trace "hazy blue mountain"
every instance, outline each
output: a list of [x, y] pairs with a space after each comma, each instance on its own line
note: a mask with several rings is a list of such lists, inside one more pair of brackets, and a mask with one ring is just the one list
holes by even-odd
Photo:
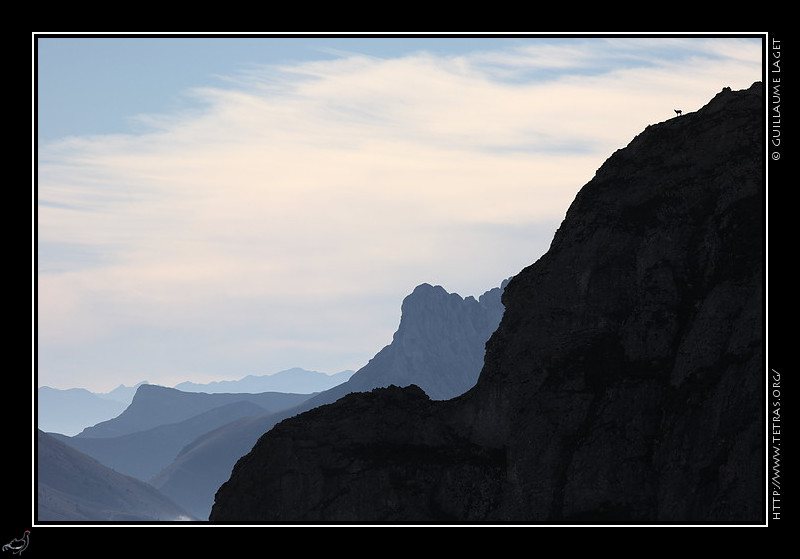
[[146, 430], [163, 425], [181, 422], [217, 407], [236, 402], [251, 402], [271, 412], [288, 408], [300, 403], [308, 398], [308, 394], [291, 394], [272, 392], [257, 394], [240, 393], [234, 394], [225, 393], [213, 394], [185, 392], [172, 388], [146, 384], [139, 387], [130, 405], [116, 417], [83, 430], [77, 437], [114, 437]]
[[76, 435], [86, 428], [96, 424], [113, 418], [120, 414], [131, 402], [140, 383], [133, 387], [120, 386], [108, 393], [95, 393], [82, 388], [57, 389], [46, 386], [37, 388], [37, 426], [44, 431], [58, 433], [70, 436]]
[[48, 435], [37, 430], [37, 478], [36, 520], [41, 522], [88, 521], [161, 521], [194, 520], [192, 516], [163, 495], [149, 484], [119, 473]]
[[77, 434], [87, 427], [117, 416], [127, 407], [127, 403], [102, 398], [98, 395], [81, 388], [77, 388], [62, 390], [44, 386], [37, 389], [37, 426], [45, 432], [55, 432], [71, 436]]
[[253, 402], [237, 401], [219, 406], [180, 422], [160, 426], [145, 430], [114, 437], [69, 437], [53, 435], [59, 440], [95, 459], [121, 473], [146, 481], [173, 461], [183, 447], [201, 435], [238, 419], [245, 417], [266, 414], [267, 410]]
[[309, 394], [324, 391], [344, 382], [350, 378], [355, 371], [349, 370], [330, 375], [325, 373], [297, 368], [293, 368], [272, 374], [258, 376], [250, 375], [238, 380], [231, 380], [217, 381], [203, 384], [190, 382], [185, 382], [175, 385], [176, 389], [187, 392], [223, 393], [248, 393], [283, 392], [301, 394]]
[[502, 318], [503, 306], [500, 298], [507, 281], [476, 299], [449, 293], [440, 286], [420, 284], [402, 302], [400, 324], [391, 344], [382, 349], [373, 359], [342, 384], [315, 395], [296, 406], [277, 413], [244, 418], [203, 435], [182, 450], [174, 462], [150, 481], [164, 493], [202, 519], [210, 512], [216, 488], [227, 479], [237, 459], [248, 452], [261, 435], [278, 422], [306, 410], [332, 402], [351, 392], [367, 391], [380, 386], [415, 384], [422, 387], [434, 399], [447, 399], [462, 393], [474, 385], [483, 364], [484, 345]]

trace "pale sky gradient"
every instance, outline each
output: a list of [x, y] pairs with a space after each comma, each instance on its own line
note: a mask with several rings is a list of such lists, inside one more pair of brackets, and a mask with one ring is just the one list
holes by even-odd
[[390, 340], [399, 322], [401, 300], [422, 282], [441, 285], [450, 292], [477, 296], [533, 262], [545, 252], [574, 195], [614, 151], [623, 147], [645, 127], [674, 117], [673, 109], [696, 111], [724, 87], [743, 89], [762, 78], [761, 38], [686, 37], [632, 38], [399, 39], [301, 38], [39, 38], [36, 62], [38, 154], [36, 274], [38, 385], [104, 391], [143, 380], [170, 386], [183, 381], [206, 382], [299, 367], [332, 373], [364, 366]]

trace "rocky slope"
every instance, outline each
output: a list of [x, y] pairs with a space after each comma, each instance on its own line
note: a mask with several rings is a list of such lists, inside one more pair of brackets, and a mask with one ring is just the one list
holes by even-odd
[[754, 523], [763, 520], [763, 373], [764, 235], [763, 86], [758, 83], [743, 91], [722, 90], [703, 109], [648, 127], [625, 148], [614, 153], [577, 195], [545, 256], [513, 278], [504, 291], [505, 315], [487, 345], [485, 363], [477, 385], [461, 397], [435, 402], [418, 389], [392, 387], [349, 396], [277, 424], [238, 462], [230, 478], [217, 493], [211, 521], [394, 522], [551, 522], [566, 523], [611, 522]]

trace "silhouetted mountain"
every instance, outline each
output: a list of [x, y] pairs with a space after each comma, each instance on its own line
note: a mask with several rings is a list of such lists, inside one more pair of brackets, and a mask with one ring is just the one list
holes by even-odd
[[85, 428], [117, 416], [127, 407], [128, 403], [106, 399], [85, 389], [77, 388], [62, 390], [44, 386], [37, 389], [37, 427], [46, 432], [55, 432], [70, 436], [77, 434]]
[[236, 402], [251, 402], [270, 412], [277, 411], [294, 406], [309, 398], [307, 394], [270, 393], [254, 394], [243, 393], [235, 394], [213, 394], [184, 392], [171, 388], [146, 384], [140, 386], [130, 405], [118, 416], [83, 430], [77, 437], [108, 438], [146, 430], [163, 425], [180, 422], [220, 406]]
[[348, 380], [354, 371], [349, 370], [330, 375], [320, 372], [293, 368], [272, 374], [258, 376], [250, 375], [238, 380], [217, 381], [204, 384], [186, 382], [178, 384], [174, 388], [186, 392], [225, 393], [249, 393], [280, 392], [302, 394], [309, 394], [327, 390]]
[[190, 515], [148, 484], [116, 472], [93, 459], [58, 441], [37, 429], [37, 462], [36, 479], [37, 483], [36, 518], [38, 522], [109, 521], [129, 522], [134, 521], [162, 521], [195, 520]]
[[384, 388], [349, 396], [280, 422], [258, 440], [252, 451], [238, 461], [229, 480], [217, 491], [211, 521], [300, 522], [535, 523], [761, 522], [764, 518], [763, 334], [765, 210], [763, 85], [758, 83], [739, 93], [726, 88], [701, 109], [646, 128], [627, 147], [614, 153], [577, 195], [546, 254], [513, 278], [504, 291], [505, 315], [487, 345], [485, 363], [475, 388], [452, 400], [432, 401], [418, 387]]
[[208, 433], [183, 450], [174, 462], [150, 481], [164, 493], [199, 517], [206, 518], [213, 503], [214, 493], [228, 477], [236, 460], [249, 451], [261, 435], [279, 421], [320, 405], [332, 402], [351, 392], [367, 391], [380, 386], [417, 384], [430, 393], [432, 397], [444, 399], [460, 394], [473, 386], [483, 363], [484, 345], [499, 322], [503, 312], [500, 296], [507, 279], [501, 286], [488, 291], [477, 299], [448, 293], [442, 287], [423, 284], [417, 287], [402, 302], [400, 324], [391, 344], [385, 347], [367, 364], [342, 384], [313, 396], [299, 405], [274, 414], [245, 418]]

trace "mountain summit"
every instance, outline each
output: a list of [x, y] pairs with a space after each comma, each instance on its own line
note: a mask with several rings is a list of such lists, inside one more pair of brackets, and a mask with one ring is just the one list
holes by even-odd
[[209, 520], [252, 522], [589, 523], [758, 523], [764, 519], [763, 303], [765, 223], [763, 85], [758, 83], [740, 92], [725, 88], [701, 109], [646, 128], [628, 146], [615, 152], [579, 192], [545, 255], [514, 277], [504, 290], [505, 315], [486, 346], [485, 363], [476, 386], [455, 399], [435, 402], [416, 386], [383, 388], [343, 398], [277, 424], [238, 462], [228, 482], [220, 488]]

